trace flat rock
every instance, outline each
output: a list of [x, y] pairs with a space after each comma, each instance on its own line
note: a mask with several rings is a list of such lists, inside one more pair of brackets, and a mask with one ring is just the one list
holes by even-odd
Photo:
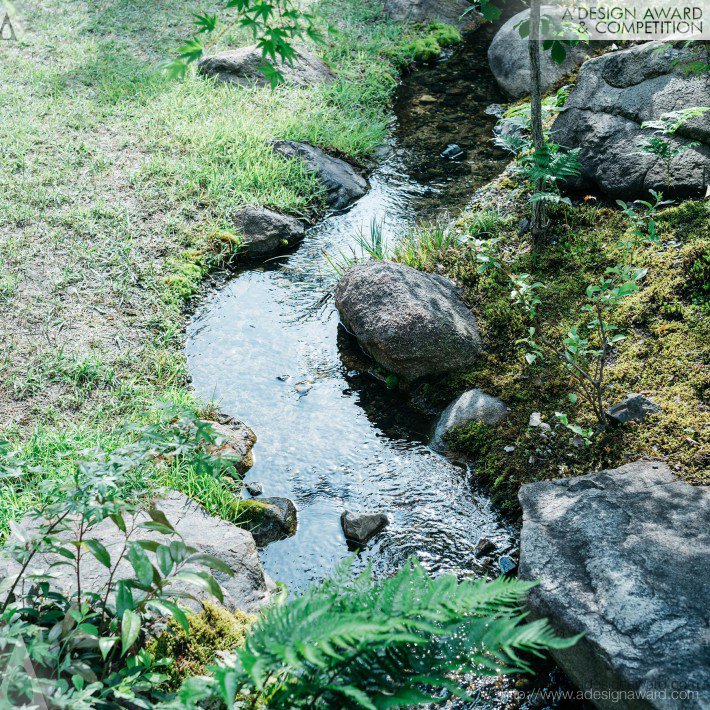
[[290, 499], [281, 497], [272, 497], [268, 498], [260, 498], [258, 502], [258, 510], [252, 517], [247, 526], [258, 546], [263, 547], [273, 542], [287, 538], [295, 534], [297, 527], [297, 510], [294, 504]]
[[529, 594], [528, 603], [535, 615], [548, 617], [561, 634], [585, 633], [574, 647], [553, 653], [557, 662], [579, 688], [591, 691], [628, 690], [644, 693], [644, 699], [609, 701], [599, 695], [595, 703], [599, 708], [707, 708], [710, 704], [710, 659], [707, 646], [710, 621], [710, 587], [706, 576], [710, 565], [710, 489], [692, 486], [675, 477], [664, 463], [639, 461], [622, 467], [573, 478], [526, 484], [518, 493], [523, 510], [519, 576], [524, 579], [541, 581]]
[[472, 4], [466, 0], [383, 0], [382, 5], [385, 14], [393, 19], [398, 21], [421, 22], [439, 21], [467, 29], [473, 29], [482, 19], [479, 13], [470, 11]]
[[[259, 68], [271, 61], [264, 58], [260, 47], [253, 45], [232, 50], [224, 51], [201, 59], [198, 64], [198, 72], [203, 75], [213, 77], [219, 81], [245, 86], [270, 86], [270, 81]], [[285, 82], [302, 87], [309, 86], [331, 80], [335, 74], [321, 59], [304, 48], [298, 47], [293, 65], [279, 63], [275, 65], [283, 75]]]
[[368, 186], [367, 180], [354, 169], [349, 163], [329, 155], [322, 150], [309, 144], [288, 140], [277, 140], [272, 143], [273, 150], [288, 159], [301, 159], [308, 170], [313, 172], [324, 187], [326, 203], [331, 210], [340, 211], [346, 209], [352, 202], [363, 196], [367, 192]]
[[466, 305], [461, 301], [458, 290], [450, 280], [438, 275], [427, 274], [397, 263], [375, 260], [357, 264], [346, 271], [335, 289], [335, 302], [344, 327], [356, 337], [362, 349], [389, 372], [408, 382], [421, 378], [463, 370], [473, 365], [481, 351], [481, 342], [475, 318]]
[[474, 422], [480, 422], [492, 427], [496, 427], [506, 415], [508, 410], [505, 404], [499, 399], [483, 392], [479, 389], [471, 389], [462, 394], [446, 407], [440, 416], [431, 443], [433, 448], [442, 448], [444, 444], [444, 436], [453, 429]]
[[[209, 514], [201, 506], [180, 493], [172, 491], [156, 502], [156, 507], [162, 511], [187, 545], [219, 558], [235, 571], [234, 577], [219, 571], [211, 572], [221, 586], [224, 594], [224, 604], [229, 610], [239, 609], [246, 612], [258, 611], [270, 599], [273, 583], [265, 574], [258, 559], [255, 541], [250, 533], [240, 527]], [[124, 543], [124, 536], [111, 520], [106, 520], [91, 528], [91, 537], [104, 544], [115, 563]], [[101, 590], [108, 578], [109, 570], [88, 553], [82, 557], [81, 577], [82, 589]], [[55, 588], [69, 594], [76, 591], [76, 581], [73, 569], [62, 566], [54, 568]], [[30, 571], [48, 570], [50, 564], [61, 559], [58, 555], [46, 554], [34, 557]], [[159, 533], [138, 528], [130, 539], [153, 540], [164, 543], [171, 538]], [[131, 578], [134, 574], [129, 563], [124, 559], [118, 567], [115, 579]], [[20, 569], [16, 562], [4, 559], [2, 565], [2, 576], [16, 574]], [[150, 520], [146, 512], [140, 512], [135, 516], [125, 516], [127, 528], [131, 529], [132, 524]], [[37, 530], [42, 523], [27, 516], [20, 525], [30, 533]], [[198, 586], [176, 587], [201, 598], [209, 598]]]
[[705, 195], [710, 178], [710, 111], [681, 125], [674, 136], [666, 136], [671, 149], [687, 148], [672, 160], [670, 173], [671, 183], [668, 187], [666, 170], [661, 160], [643, 151], [643, 146], [654, 134], [653, 129], [641, 129], [642, 122], [661, 119], [662, 114], [687, 108], [710, 106], [710, 83], [707, 76], [686, 75], [682, 64], [693, 59], [695, 50], [671, 43], [649, 42], [589, 60], [581, 67], [575, 87], [551, 129], [553, 140], [568, 148], [579, 148], [583, 175], [577, 187], [598, 188], [615, 198], [632, 199], [644, 197], [650, 189], [662, 191], [666, 197], [680, 198]]
[[621, 402], [607, 410], [606, 414], [609, 418], [618, 423], [637, 422], [643, 422], [647, 415], [660, 412], [660, 407], [652, 401], [640, 394], [630, 394]]
[[[521, 36], [517, 26], [529, 17], [529, 10], [526, 9], [511, 17], [497, 32], [488, 49], [488, 59], [491, 70], [502, 90], [513, 99], [530, 95], [531, 80], [528, 39]], [[567, 47], [567, 54], [563, 64], [558, 64], [553, 61], [549, 51], [541, 51], [541, 83], [543, 92], [550, 90], [564, 76], [584, 61], [589, 55], [589, 48], [584, 42], [572, 47]], [[562, 7], [542, 6], [540, 14], [561, 19]]]
[[235, 216], [234, 221], [247, 257], [256, 258], [272, 256], [298, 243], [305, 236], [305, 228], [302, 222], [295, 218], [260, 206], [247, 206], [239, 211]]
[[341, 525], [344, 533], [347, 540], [360, 544], [364, 544], [376, 534], [387, 526], [389, 522], [388, 517], [382, 513], [359, 513], [348, 511], [344, 511], [341, 515]]

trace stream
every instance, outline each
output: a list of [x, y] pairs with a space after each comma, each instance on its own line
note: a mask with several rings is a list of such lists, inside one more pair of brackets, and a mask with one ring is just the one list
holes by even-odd
[[[387, 512], [391, 523], [358, 554], [356, 567], [370, 562], [378, 575], [392, 572], [413, 554], [432, 572], [452, 571], [461, 576], [485, 574], [473, 551], [482, 536], [493, 540], [501, 551], [515, 547], [514, 532], [494, 513], [486, 497], [472, 486], [470, 470], [447, 460], [426, 447], [435, 422], [412, 409], [401, 395], [387, 390], [369, 374], [346, 366], [356, 356], [350, 338], [342, 331], [332, 298], [326, 298], [337, 278], [325, 255], [335, 256], [354, 247], [361, 232], [369, 233], [371, 221], [381, 222], [385, 240], [392, 243], [418, 222], [461, 212], [476, 187], [497, 176], [509, 160], [490, 142], [495, 118], [485, 113], [487, 105], [504, 101], [488, 68], [486, 53], [492, 30], [483, 27], [446, 61], [418, 69], [405, 78], [398, 92], [389, 142], [380, 152], [380, 164], [369, 177], [372, 189], [346, 213], [331, 215], [309, 230], [304, 241], [290, 254], [257, 266], [244, 266], [206, 300], [197, 311], [188, 329], [187, 356], [194, 387], [202, 397], [215, 400], [224, 412], [246, 422], [256, 433], [255, 463], [246, 478], [263, 484], [265, 496], [291, 497], [298, 510], [298, 530], [294, 537], [271, 544], [259, 553], [267, 574], [296, 591], [328, 575], [350, 553], [339, 524], [342, 510]], [[468, 152], [462, 161], [443, 160], [439, 154], [452, 142]]]

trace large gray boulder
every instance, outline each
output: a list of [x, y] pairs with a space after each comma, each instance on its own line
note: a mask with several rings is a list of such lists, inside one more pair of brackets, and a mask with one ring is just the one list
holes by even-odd
[[[218, 81], [245, 86], [268, 86], [271, 82], [259, 68], [271, 62], [263, 58], [262, 49], [255, 45], [232, 50], [224, 51], [201, 59], [198, 64], [198, 71], [203, 75], [213, 77]], [[304, 87], [333, 79], [334, 73], [321, 59], [301, 46], [296, 51], [296, 56], [293, 65], [279, 63], [275, 65], [282, 74], [286, 83]]]
[[508, 410], [504, 402], [497, 398], [487, 394], [478, 389], [472, 389], [463, 393], [450, 404], [442, 413], [437, 423], [431, 444], [433, 448], [440, 449], [444, 447], [444, 437], [448, 432], [457, 427], [463, 426], [471, 422], [480, 422], [492, 427], [497, 426], [506, 415]]
[[[265, 574], [258, 559], [255, 541], [250, 533], [240, 527], [209, 514], [198, 504], [178, 492], [168, 492], [166, 496], [156, 502], [156, 507], [162, 511], [186, 544], [201, 552], [217, 557], [235, 571], [233, 577], [216, 570], [211, 573], [221, 585], [224, 595], [224, 605], [231, 610], [238, 609], [248, 612], [258, 611], [270, 598], [273, 584]], [[102, 543], [108, 551], [113, 563], [117, 560], [124, 543], [124, 534], [108, 519], [91, 528], [90, 537]], [[82, 589], [98, 591], [104, 588], [110, 571], [87, 553], [82, 557], [81, 570]], [[54, 588], [69, 593], [76, 592], [76, 581], [73, 567], [59, 566], [51, 570], [55, 577]], [[34, 557], [29, 571], [47, 570], [50, 564], [61, 559], [58, 555], [46, 554]], [[169, 542], [170, 538], [160, 533], [138, 528], [130, 539], [152, 540], [162, 543]], [[0, 576], [15, 575], [20, 571], [16, 561], [5, 558], [0, 564]], [[31, 535], [41, 527], [42, 522], [28, 516], [21, 521], [20, 526]], [[125, 559], [118, 566], [114, 580], [135, 576], [130, 565]], [[146, 512], [140, 512], [135, 516], [125, 516], [127, 530], [131, 530], [133, 525], [150, 520]], [[198, 587], [181, 587], [181, 591], [188, 591], [198, 597], [209, 596]], [[67, 533], [59, 537], [71, 539]]]
[[326, 203], [332, 209], [336, 211], [343, 210], [366, 193], [368, 188], [367, 180], [358, 173], [349, 163], [329, 155], [320, 149], [309, 144], [286, 140], [278, 140], [273, 142], [273, 149], [278, 153], [288, 159], [299, 159], [303, 161], [307, 169], [313, 172], [324, 187]]
[[335, 302], [344, 327], [356, 337], [361, 347], [381, 366], [408, 382], [421, 378], [462, 370], [473, 365], [481, 351], [481, 342], [475, 318], [459, 296], [458, 290], [452, 282], [442, 276], [427, 274], [397, 263], [374, 260], [356, 265], [346, 271], [335, 289]]
[[[530, 94], [531, 80], [528, 39], [521, 37], [518, 25], [530, 16], [527, 8], [510, 18], [498, 31], [488, 48], [488, 59], [491, 70], [502, 90], [509, 96], [516, 99]], [[573, 47], [567, 47], [567, 55], [563, 64], [558, 64], [552, 60], [550, 53], [546, 51], [541, 53], [541, 83], [543, 92], [552, 88], [561, 78], [581, 64], [589, 55], [589, 46], [583, 42]], [[561, 19], [562, 7], [542, 6], [541, 15]]]
[[642, 146], [654, 134], [652, 129], [641, 129], [642, 122], [660, 119], [663, 114], [685, 108], [710, 106], [710, 81], [707, 76], [686, 75], [682, 63], [693, 59], [693, 49], [662, 42], [651, 42], [589, 60], [581, 68], [576, 85], [565, 106], [553, 125], [551, 135], [556, 142], [568, 148], [580, 148], [583, 186], [595, 186], [615, 197], [629, 199], [642, 197], [651, 189], [660, 190], [668, 197], [703, 196], [710, 181], [710, 112], [692, 119], [678, 129], [675, 135], [667, 137], [672, 149], [698, 142], [697, 146], [688, 148], [673, 159], [670, 172], [671, 186], [667, 186], [666, 170], [662, 161], [643, 151]]
[[437, 21], [460, 26], [465, 26], [474, 17], [480, 17], [478, 13], [468, 12], [473, 4], [467, 0], [383, 0], [383, 12], [396, 21], [423, 22]]
[[240, 237], [244, 251], [247, 257], [256, 258], [271, 256], [295, 244], [305, 236], [305, 226], [297, 219], [260, 206], [247, 206], [239, 211], [235, 216], [234, 221]]
[[[710, 657], [708, 653], [710, 618], [710, 587], [707, 576], [710, 565], [710, 489], [692, 486], [676, 478], [664, 463], [639, 461], [622, 467], [574, 478], [527, 484], [518, 493], [523, 510], [519, 576], [525, 579], [541, 581], [529, 594], [528, 602], [535, 615], [548, 617], [562, 634], [585, 634], [572, 648], [554, 652], [555, 659], [576, 685], [586, 691], [600, 691], [594, 702], [599, 708], [707, 708], [710, 704]], [[605, 699], [601, 691], [637, 691], [636, 698]]]

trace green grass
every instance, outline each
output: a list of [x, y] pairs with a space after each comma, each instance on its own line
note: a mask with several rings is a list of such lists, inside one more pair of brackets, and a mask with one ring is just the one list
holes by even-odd
[[476, 461], [475, 471], [479, 480], [489, 485], [495, 501], [505, 510], [517, 513], [517, 491], [522, 483], [540, 479], [581, 474], [643, 458], [666, 461], [674, 472], [691, 483], [710, 483], [710, 419], [707, 400], [710, 383], [706, 366], [710, 353], [710, 323], [704, 277], [710, 246], [710, 213], [707, 201], [690, 201], [665, 210], [657, 222], [662, 244], [641, 249], [637, 260], [650, 269], [638, 292], [625, 299], [615, 315], [615, 323], [628, 338], [617, 348], [610, 364], [606, 404], [618, 403], [629, 392], [640, 392], [660, 405], [662, 410], [642, 424], [609, 429], [588, 447], [571, 446], [569, 431], [562, 429], [546, 438], [528, 424], [531, 412], [541, 412], [544, 422], [555, 425], [555, 411], [563, 411], [583, 425], [594, 426], [593, 416], [581, 401], [572, 406], [567, 395], [574, 389], [564, 369], [555, 360], [536, 361], [531, 368], [524, 359], [526, 348], [517, 342], [527, 336], [528, 323], [520, 311], [510, 305], [510, 288], [503, 277], [491, 270], [480, 275], [469, 248], [446, 239], [444, 234], [469, 231], [499, 238], [503, 253], [512, 260], [512, 271], [532, 274], [546, 285], [539, 310], [548, 339], [557, 340], [579, 321], [586, 285], [601, 276], [606, 268], [622, 258], [619, 241], [630, 226], [619, 209], [582, 204], [573, 208], [558, 207], [553, 214], [553, 244], [534, 254], [517, 229], [520, 214], [497, 215], [483, 211], [465, 215], [454, 225], [425, 227], [404, 242], [396, 258], [420, 269], [438, 271], [442, 268], [463, 285], [466, 299], [471, 303], [487, 347], [475, 370], [426, 388], [430, 400], [444, 406], [461, 390], [473, 386], [504, 399], [512, 411], [498, 430], [474, 425], [454, 433], [450, 444]]
[[[95, 446], [113, 448], [125, 440], [121, 425], [150, 421], [152, 405], [160, 398], [200, 407], [190, 393], [182, 347], [187, 305], [201, 292], [206, 273], [229, 266], [240, 244], [231, 219], [239, 208], [249, 202], [300, 215], [312, 215], [323, 207], [318, 185], [298, 162], [283, 160], [268, 148], [273, 138], [304, 140], [357, 161], [368, 155], [385, 137], [390, 117], [389, 103], [401, 68], [408, 59], [405, 45], [427, 31], [386, 22], [370, 4], [351, 0], [317, 3], [315, 7], [339, 32], [317, 50], [338, 73], [334, 82], [313, 88], [248, 89], [216, 84], [191, 74], [183, 81], [168, 80], [160, 67], [181, 38], [191, 35], [191, 13], [200, 6], [157, 0], [99, 0], [89, 3], [32, 0], [16, 7], [19, 42], [0, 46], [0, 146], [0, 439], [6, 439], [29, 460], [58, 476], [66, 475], [82, 450]], [[228, 517], [233, 517], [234, 486], [228, 481], [200, 481], [186, 471], [163, 472], [156, 483], [177, 487]], [[0, 528], [30, 505], [37, 493], [33, 478], [15, 485], [5, 484], [0, 499]]]

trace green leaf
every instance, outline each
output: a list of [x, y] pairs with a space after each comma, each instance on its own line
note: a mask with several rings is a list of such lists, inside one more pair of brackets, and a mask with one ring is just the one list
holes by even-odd
[[116, 585], [116, 614], [120, 619], [126, 610], [133, 610], [135, 606], [131, 589], [126, 580], [119, 580]]
[[97, 540], [91, 539], [83, 541], [85, 546], [90, 552], [99, 562], [99, 563], [108, 568], [111, 568], [111, 559], [109, 554], [104, 545]]
[[182, 627], [186, 634], [189, 634], [190, 630], [188, 618], [184, 611], [175, 604], [164, 600], [152, 600], [146, 605], [156, 610], [163, 615], [168, 616], [172, 616], [181, 627]]
[[153, 566], [145, 551], [139, 544], [132, 542], [129, 546], [127, 555], [128, 559], [134, 570], [138, 581], [144, 586], [149, 586], [153, 580]]
[[108, 654], [113, 647], [116, 643], [118, 639], [117, 637], [101, 637], [98, 642], [99, 648], [103, 659], [105, 660]]
[[138, 638], [141, 627], [141, 619], [140, 615], [133, 611], [125, 610], [122, 617], [121, 627], [122, 655], [125, 655]]
[[349, 699], [354, 701], [359, 706], [365, 708], [368, 710], [378, 710], [369, 697], [363, 690], [351, 685], [340, 686], [334, 685], [328, 685], [327, 688], [333, 692], [344, 696]]
[[170, 553], [170, 549], [168, 546], [160, 545], [156, 551], [156, 556], [160, 570], [164, 576], [167, 576], [173, 568], [174, 562]]
[[152, 520], [174, 531], [174, 528], [167, 518], [164, 513], [156, 508], [152, 508], [147, 512]]
[[223, 600], [223, 594], [220, 586], [212, 576], [204, 572], [196, 572], [184, 570], [179, 572], [175, 575], [174, 579], [179, 579], [204, 589], [217, 598], [221, 603]]
[[234, 576], [234, 570], [221, 560], [215, 556], [203, 553], [196, 553], [191, 555], [186, 559], [186, 563], [191, 564], [201, 564], [213, 570], [217, 570], [229, 575], [230, 576]]
[[554, 62], [558, 64], [562, 64], [565, 60], [567, 54], [565, 46], [557, 40], [553, 42], [551, 50], [551, 57]]

